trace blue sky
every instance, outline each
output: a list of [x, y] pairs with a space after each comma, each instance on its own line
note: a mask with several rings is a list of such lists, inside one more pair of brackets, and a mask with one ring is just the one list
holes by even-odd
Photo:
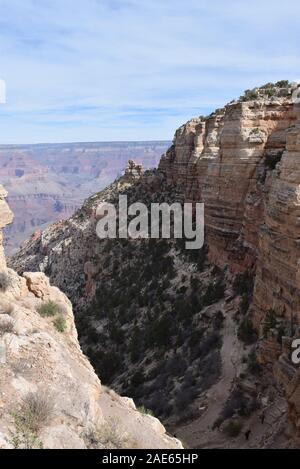
[[0, 106], [0, 143], [15, 143], [171, 139], [176, 128], [191, 117], [207, 113], [238, 96], [246, 89], [270, 81], [285, 79], [296, 80], [300, 75], [300, 56], [299, 52], [300, 34], [300, 2], [296, 0], [225, 0], [0, 0], [0, 77], [7, 83], [7, 104]]

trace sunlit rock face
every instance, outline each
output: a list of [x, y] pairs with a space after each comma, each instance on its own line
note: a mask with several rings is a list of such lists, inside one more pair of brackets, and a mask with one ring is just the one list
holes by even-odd
[[287, 97], [275, 99], [233, 103], [206, 119], [193, 119], [176, 132], [173, 145], [161, 160], [160, 167], [167, 173], [169, 180], [175, 183], [185, 199], [204, 202], [207, 239], [211, 261], [222, 267], [227, 266], [234, 273], [251, 268], [254, 272], [254, 290], [251, 311], [252, 320], [260, 339], [260, 362], [272, 370], [277, 380], [285, 389], [290, 407], [289, 416], [299, 432], [300, 425], [299, 373], [290, 361], [291, 339], [286, 338], [281, 345], [278, 331], [272, 329], [265, 338], [264, 328], [267, 315], [271, 312], [288, 337], [299, 337], [300, 311], [300, 120], [300, 106]]
[[0, 184], [0, 270], [6, 270], [6, 263], [3, 246], [3, 236], [2, 229], [6, 227], [8, 225], [13, 221], [13, 215], [7, 203], [6, 204], [7, 191]]
[[266, 174], [266, 160], [285, 150], [288, 130], [296, 121], [295, 110], [290, 100], [283, 98], [271, 101], [260, 101], [240, 102], [229, 105], [207, 118], [193, 119], [176, 132], [173, 145], [161, 159], [160, 167], [167, 172], [168, 179], [176, 184], [187, 201], [195, 200], [205, 202], [205, 218], [211, 261], [223, 266], [228, 264], [233, 271], [241, 270], [253, 264], [257, 256], [259, 228], [264, 218], [265, 193], [269, 186], [269, 179]]

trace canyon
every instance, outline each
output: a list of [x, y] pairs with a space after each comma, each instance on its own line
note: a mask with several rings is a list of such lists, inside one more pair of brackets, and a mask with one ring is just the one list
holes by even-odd
[[[138, 410], [131, 399], [119, 396], [114, 392], [102, 385], [89, 362], [82, 352], [79, 345], [70, 301], [59, 289], [50, 285], [49, 280], [42, 272], [26, 273], [19, 277], [16, 272], [7, 268], [3, 247], [1, 242], [0, 259], [1, 272], [0, 279], [0, 449], [111, 449], [144, 448], [179, 449], [183, 447], [179, 441], [167, 435], [161, 423], [152, 416]], [[14, 219], [5, 199], [8, 193], [0, 185], [0, 224], [1, 230]]]
[[14, 222], [5, 229], [5, 247], [8, 254], [14, 253], [22, 242], [26, 239], [36, 230], [45, 228], [52, 222], [70, 217], [82, 204], [85, 199], [105, 187], [124, 171], [127, 161], [132, 158], [147, 168], [156, 167], [163, 151], [168, 147], [169, 142], [116, 142], [53, 144], [19, 145], [0, 145], [0, 177], [9, 194], [8, 201], [15, 215]]
[[[300, 105], [293, 100], [294, 86], [285, 80], [246, 91], [244, 95], [208, 116], [192, 119], [176, 131], [173, 143], [161, 158], [158, 169], [140, 173], [130, 170], [103, 191], [94, 193], [71, 218], [52, 225], [29, 239], [11, 260], [11, 266], [21, 274], [29, 270], [41, 270], [72, 300], [81, 347], [105, 383], [120, 393], [132, 396], [137, 403], [154, 412], [187, 446], [195, 448], [227, 447], [274, 448], [299, 447], [300, 427], [300, 372], [290, 359], [292, 339], [299, 337], [300, 285], [299, 280], [300, 158]], [[182, 240], [99, 240], [96, 235], [97, 206], [102, 202], [116, 203], [119, 194], [126, 194], [130, 202], [140, 201], [146, 203], [200, 202], [205, 204], [205, 246], [197, 252], [187, 251]]]

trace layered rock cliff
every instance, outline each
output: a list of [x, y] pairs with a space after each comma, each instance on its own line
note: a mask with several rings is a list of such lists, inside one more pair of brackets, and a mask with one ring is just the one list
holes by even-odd
[[[110, 303], [103, 312], [103, 300], [107, 305], [110, 289], [117, 291], [122, 281], [129, 276], [135, 257], [130, 246], [110, 243], [100, 243], [95, 234], [97, 204], [102, 201], [115, 201], [118, 192], [125, 192], [134, 200], [162, 202], [178, 200], [204, 202], [208, 258], [182, 260], [183, 251], [172, 244], [164, 251], [164, 256], [172, 257], [177, 272], [159, 306], [159, 311], [152, 310], [151, 301], [160, 293], [146, 290], [146, 279], [141, 291], [140, 279], [145, 275], [143, 267], [149, 260], [145, 257], [148, 247], [137, 247], [141, 266], [134, 267], [139, 281], [131, 279], [131, 285], [143, 293], [147, 291], [152, 318], [176, 317], [175, 324], [180, 324], [176, 299], [186, 301], [186, 311], [193, 312], [185, 321], [198, 332], [205, 326], [205, 339], [209, 335], [211, 326], [219, 309], [227, 321], [219, 344], [210, 347], [216, 351], [221, 348], [234, 357], [234, 370], [226, 360], [222, 362], [221, 371], [210, 383], [207, 394], [203, 393], [203, 378], [192, 369], [192, 379], [198, 379], [198, 406], [201, 410], [191, 428], [184, 431], [193, 446], [200, 443], [194, 440], [195, 429], [201, 434], [206, 432], [203, 428], [226, 414], [236, 417], [238, 411], [225, 412], [237, 389], [249, 406], [253, 390], [258, 406], [271, 406], [274, 399], [273, 393], [288, 403], [290, 420], [297, 430], [300, 422], [299, 373], [290, 358], [291, 339], [298, 334], [300, 299], [299, 267], [299, 196], [300, 106], [292, 100], [293, 87], [286, 82], [271, 84], [252, 91], [209, 116], [193, 119], [176, 131], [173, 144], [161, 160], [158, 172], [143, 174], [139, 180], [129, 181], [125, 178], [88, 200], [75, 216], [62, 224], [53, 226], [30, 240], [13, 260], [13, 265], [20, 271], [34, 268], [46, 271], [54, 282], [73, 299], [80, 323], [80, 309], [85, 305], [92, 307], [82, 331], [82, 339], [96, 364], [102, 352], [97, 340], [104, 337], [110, 346], [120, 341], [119, 329], [126, 337], [133, 332], [134, 318], [122, 319], [121, 305]], [[184, 349], [178, 337], [182, 330], [180, 325], [176, 329], [174, 343], [179, 343], [176, 352], [181, 356], [199, 358], [203, 352]], [[259, 368], [253, 353], [264, 367], [264, 376], [268, 381], [247, 376], [250, 367], [256, 373]], [[124, 374], [119, 381], [113, 373], [112, 379], [116, 387], [124, 385]], [[224, 384], [227, 375], [228, 386], [222, 396], [222, 386], [218, 387], [218, 379]], [[213, 404], [215, 393], [223, 404], [216, 409]], [[242, 353], [248, 354], [248, 369], [243, 366]], [[282, 409], [283, 420], [287, 412], [283, 401], [276, 407]], [[125, 303], [125, 314], [134, 313], [129, 303]], [[127, 370], [129, 361], [123, 357], [121, 369]], [[152, 373], [149, 369], [149, 376], [139, 377], [140, 383], [146, 383]], [[153, 273], [159, 282], [165, 280], [161, 273]], [[192, 331], [187, 330], [184, 341], [191, 340]], [[151, 261], [155, 264], [162, 255], [158, 252]], [[183, 370], [179, 374], [176, 379], [187, 379]], [[246, 344], [241, 353], [238, 338]], [[267, 438], [265, 434], [258, 444], [263, 446]], [[170, 392], [170, 384], [164, 384], [165, 393]], [[127, 339], [122, 342], [127, 353]], [[107, 366], [101, 361], [99, 371]], [[163, 352], [169, 354], [171, 344]], [[151, 263], [150, 272], [157, 272]], [[136, 294], [130, 291], [131, 302]], [[195, 276], [199, 286], [195, 290]], [[199, 334], [198, 340], [203, 342], [203, 336]], [[245, 412], [244, 403], [239, 412]], [[141, 319], [144, 328], [147, 320]], [[213, 265], [219, 266], [216, 272]]]
[[[160, 422], [152, 416], [140, 413], [131, 399], [123, 398], [101, 385], [100, 381], [89, 362], [82, 352], [79, 345], [70, 301], [58, 288], [51, 286], [47, 277], [42, 273], [24, 273], [21, 278], [12, 269], [7, 269], [3, 253], [1, 250], [0, 267], [0, 448], [182, 448], [180, 441], [168, 436]], [[6, 191], [0, 186], [0, 223], [1, 229], [12, 221], [12, 214], [5, 201]]]
[[298, 337], [299, 329], [300, 291], [299, 255], [300, 177], [300, 106], [289, 97], [270, 99], [259, 99], [246, 102], [235, 102], [208, 118], [193, 120], [176, 132], [173, 148], [162, 158], [160, 165], [167, 173], [169, 180], [179, 181], [186, 199], [205, 202], [205, 216], [210, 259], [216, 264], [222, 266], [227, 265], [232, 272], [254, 269], [254, 289], [251, 310], [251, 318], [260, 339], [260, 362], [272, 369], [279, 383], [285, 388], [291, 408], [290, 413], [298, 430], [299, 424], [299, 372], [291, 363], [291, 337]]
[[300, 179], [300, 105], [293, 102], [290, 89], [283, 98], [280, 93], [270, 99], [263, 95], [254, 99], [234, 102], [207, 118], [193, 119], [176, 132], [173, 146], [161, 160], [160, 167], [168, 174], [168, 179], [178, 185], [186, 200], [205, 202], [205, 219], [210, 260], [220, 266], [228, 266], [232, 273], [251, 269], [254, 273], [254, 289], [250, 315], [260, 339], [260, 361], [272, 370], [278, 381], [286, 390], [291, 409], [292, 420], [299, 428], [299, 374], [297, 368], [291, 364], [291, 338], [299, 335], [300, 287], [299, 253]]
[[245, 102], [238, 101], [230, 104], [207, 118], [193, 119], [176, 132], [173, 145], [160, 161], [160, 168], [167, 172], [168, 181], [173, 181], [182, 192], [186, 201], [205, 202], [207, 239], [210, 249], [210, 259], [220, 265], [229, 265], [232, 270], [236, 271], [252, 265], [257, 256], [259, 232], [259, 228], [264, 219], [264, 193], [269, 181], [268, 162], [276, 161], [276, 157], [285, 151], [288, 131], [296, 123], [297, 114], [290, 98], [274, 98], [270, 100], [263, 99]]

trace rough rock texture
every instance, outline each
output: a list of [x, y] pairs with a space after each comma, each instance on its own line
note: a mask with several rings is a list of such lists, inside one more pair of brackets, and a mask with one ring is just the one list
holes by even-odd
[[2, 229], [13, 221], [13, 215], [6, 202], [5, 199], [8, 195], [5, 189], [0, 184], [0, 240], [0, 269], [2, 270], [6, 270], [6, 262], [3, 245], [3, 234]]
[[265, 207], [263, 223], [260, 228], [259, 239], [259, 247], [254, 298], [254, 306], [256, 313], [254, 319], [257, 326], [261, 323], [264, 313], [269, 309], [276, 311], [277, 315], [282, 317], [290, 324], [299, 325], [300, 317], [300, 198], [300, 105], [294, 105], [294, 113], [298, 119], [293, 127], [287, 131], [286, 147], [280, 162], [270, 176], [267, 182], [267, 191], [265, 199]]
[[173, 146], [162, 158], [160, 167], [167, 172], [168, 179], [178, 185], [186, 199], [205, 202], [205, 217], [210, 260], [221, 266], [228, 265], [233, 272], [255, 267], [255, 281], [252, 308], [252, 320], [261, 338], [260, 349], [260, 362], [272, 369], [277, 380], [285, 389], [291, 407], [290, 416], [296, 427], [300, 427], [299, 373], [290, 361], [290, 347], [284, 352], [276, 329], [270, 332], [266, 338], [264, 331], [267, 316], [271, 311], [283, 335], [298, 337], [300, 317], [300, 168], [300, 105], [293, 103], [289, 97], [278, 97], [271, 99], [232, 103], [208, 118], [192, 120], [176, 132]]
[[[23, 272], [35, 266], [46, 271], [54, 283], [62, 288], [74, 302], [76, 319], [82, 345], [99, 375], [111, 386], [122, 394], [133, 396], [138, 404], [150, 409], [163, 420], [166, 426], [190, 447], [277, 447], [276, 435], [282, 435], [284, 447], [288, 441], [283, 433], [286, 426], [285, 414], [286, 404], [281, 401], [280, 393], [271, 401], [272, 386], [247, 368], [253, 346], [246, 346], [237, 339], [238, 325], [243, 316], [239, 311], [240, 297], [234, 294], [232, 287], [232, 274], [207, 263], [205, 250], [189, 252], [184, 249], [181, 242], [166, 242], [127, 240], [99, 240], [95, 233], [97, 204], [102, 201], [115, 202], [120, 192], [126, 193], [131, 201], [141, 200], [148, 205], [149, 201], [173, 202], [176, 198], [176, 187], [166, 185], [165, 175], [157, 172], [146, 172], [141, 180], [128, 184], [123, 178], [102, 192], [90, 198], [76, 215], [59, 226], [55, 225], [30, 240], [15, 260]], [[240, 411], [244, 417], [247, 426], [249, 415], [254, 437], [245, 445], [243, 434], [238, 440], [231, 440], [221, 431], [232, 417]], [[267, 425], [261, 428], [259, 413], [267, 402]], [[213, 426], [218, 420], [221, 430]]]
[[143, 165], [135, 163], [133, 160], [129, 160], [127, 166], [125, 170], [125, 180], [129, 182], [140, 178], [144, 172], [144, 170]]
[[169, 181], [173, 181], [184, 195], [186, 201], [205, 202], [205, 220], [211, 260], [219, 265], [230, 265], [231, 270], [238, 271], [253, 264], [257, 255], [259, 227], [264, 218], [264, 201], [263, 192], [265, 188], [264, 180], [266, 171], [265, 162], [267, 158], [285, 150], [287, 131], [296, 121], [294, 107], [288, 98], [278, 98], [271, 101], [234, 102], [206, 119], [193, 119], [176, 132], [173, 145], [160, 161], [160, 168], [166, 171]]
[[[74, 322], [71, 303], [59, 289], [50, 285], [48, 278], [42, 273], [25, 273], [21, 278], [12, 270], [8, 268], [7, 275], [10, 283], [0, 291], [0, 448], [131, 448], [182, 448], [181, 442], [166, 435], [165, 429], [156, 418], [137, 412], [132, 400], [121, 397], [102, 386], [91, 365], [80, 349]], [[1, 198], [0, 223], [2, 228], [12, 220], [11, 214], [5, 201]], [[57, 312], [53, 315], [41, 314], [40, 306], [49, 304], [50, 301], [56, 305]], [[58, 318], [62, 319], [64, 326], [62, 331], [55, 325]], [[4, 259], [1, 260], [1, 270], [3, 275], [5, 267]], [[1, 188], [2, 198], [6, 195], [5, 191]]]
[[[300, 397], [299, 372], [292, 364], [290, 358], [290, 345], [292, 337], [299, 333], [300, 309], [300, 284], [299, 237], [300, 172], [299, 168], [300, 146], [300, 106], [291, 99], [291, 88], [275, 88], [271, 86], [248, 92], [243, 99], [233, 102], [209, 116], [193, 119], [176, 131], [173, 144], [162, 158], [159, 168], [176, 191], [174, 198], [205, 203], [206, 238], [209, 250], [209, 261], [223, 268], [227, 267], [232, 277], [241, 272], [250, 271], [254, 278], [254, 292], [246, 298], [247, 306], [247, 319], [251, 320], [258, 334], [259, 361], [272, 371], [278, 383], [285, 391], [289, 406], [289, 415], [296, 428], [300, 428]], [[90, 220], [94, 218], [93, 198], [80, 211], [62, 226], [53, 226], [27, 243], [12, 262], [21, 271], [34, 267], [50, 273], [55, 282], [75, 300], [76, 305], [80, 305], [80, 297], [93, 297], [95, 290], [93, 280], [100, 268], [99, 263], [95, 266], [88, 252], [89, 241], [93, 245], [94, 227]], [[61, 257], [68, 272], [66, 281], [60, 271]], [[76, 273], [75, 287], [69, 283], [72, 270]], [[149, 184], [150, 175], [142, 178], [143, 184]], [[101, 196], [105, 201], [109, 194], [104, 192]], [[154, 190], [156, 174], [151, 183]]]

